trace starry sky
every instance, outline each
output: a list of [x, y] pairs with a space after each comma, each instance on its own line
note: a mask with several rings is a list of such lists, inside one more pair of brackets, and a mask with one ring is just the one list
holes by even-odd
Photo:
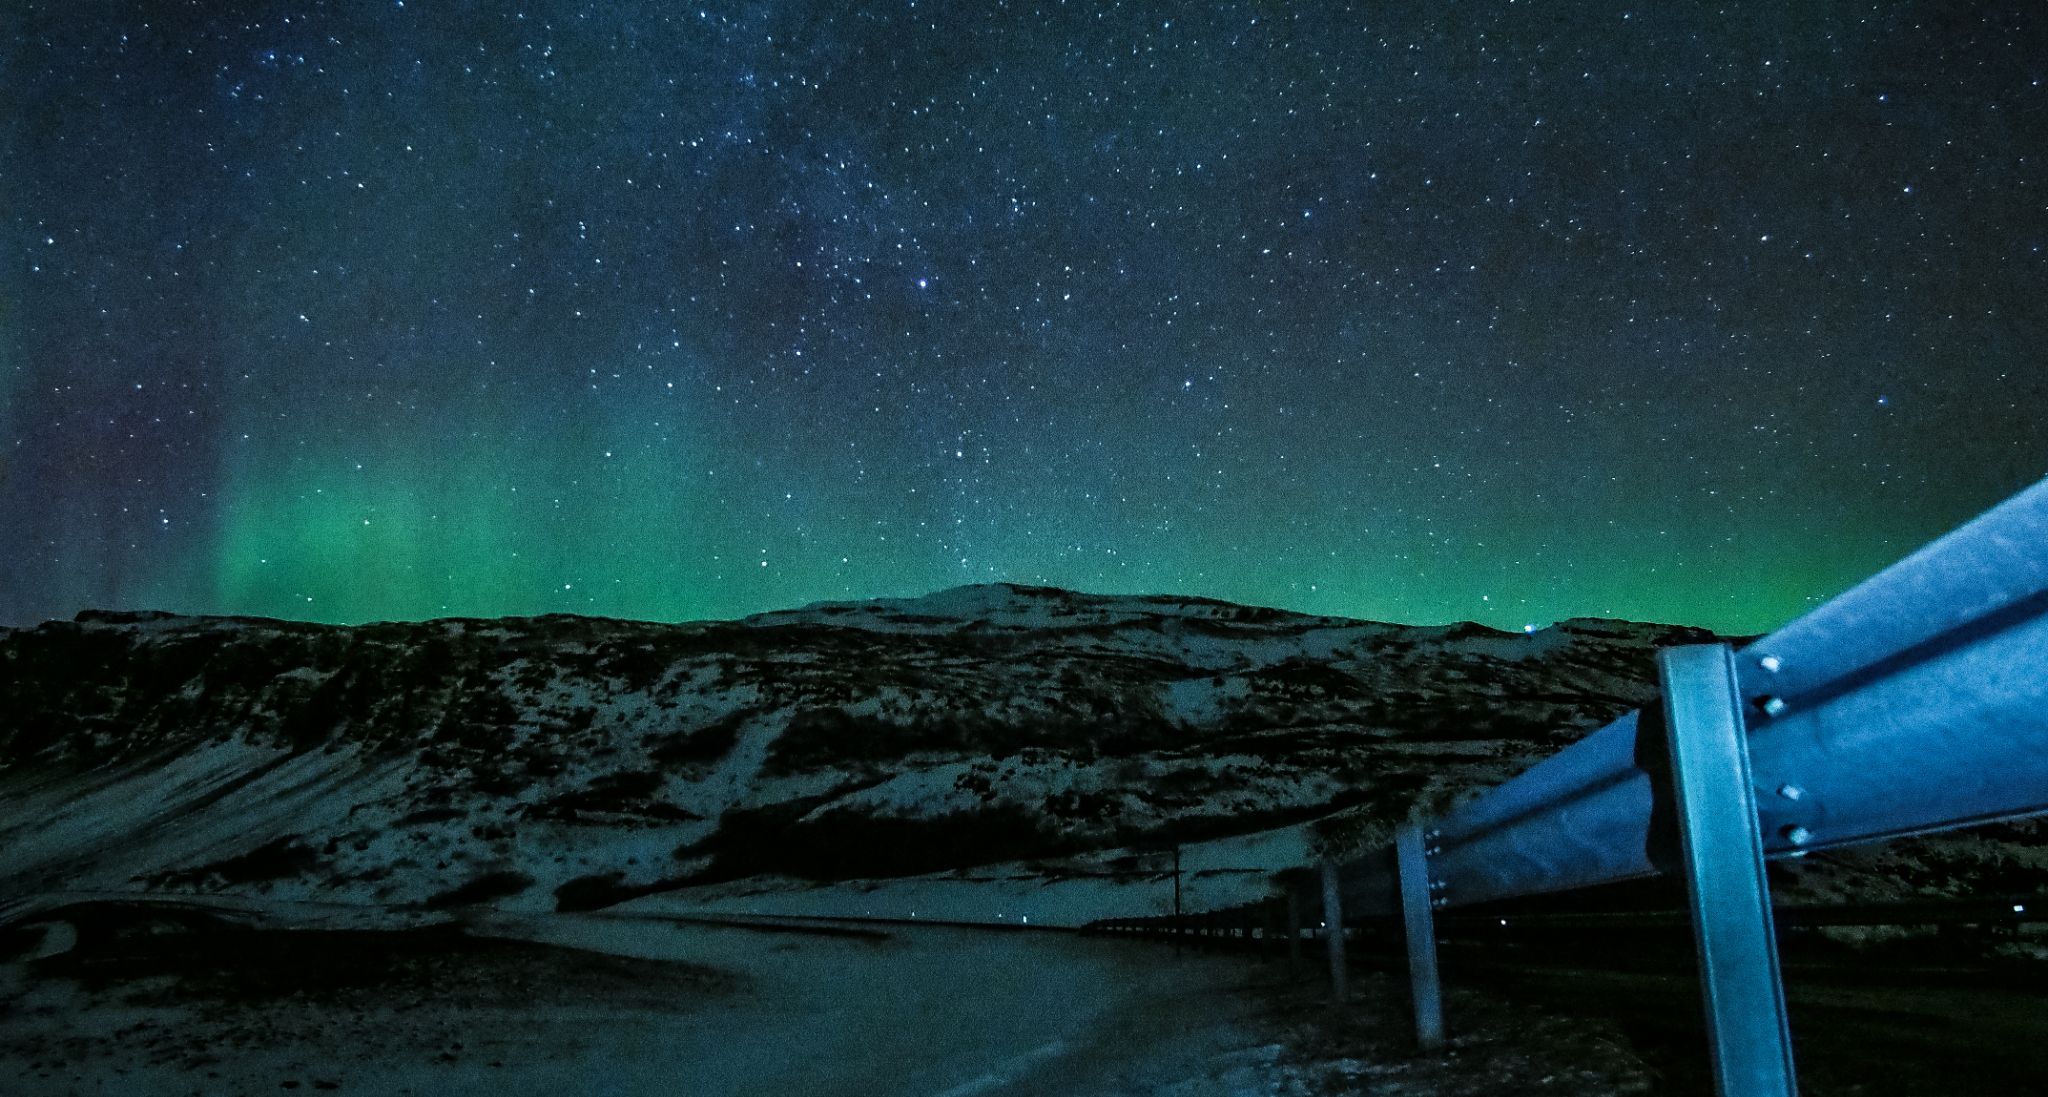
[[2048, 471], [2048, 8], [2033, 4], [1449, 4], [917, 2], [12, 2], [0, 32], [0, 624], [23, 624], [99, 606], [334, 620], [574, 612], [675, 621], [1001, 580], [1110, 592], [1177, 592], [1382, 620], [1521, 625], [1598, 614], [1761, 632], [1836, 592]]

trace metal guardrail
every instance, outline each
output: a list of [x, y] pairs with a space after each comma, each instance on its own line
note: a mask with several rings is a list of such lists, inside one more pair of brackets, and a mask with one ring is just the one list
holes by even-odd
[[1661, 702], [1617, 720], [1502, 786], [1398, 833], [1394, 850], [1285, 877], [1290, 908], [1318, 911], [1331, 927], [1360, 916], [1401, 914], [1408, 929], [1419, 1038], [1431, 1045], [1442, 1033], [1434, 966], [1434, 911], [1674, 871], [1689, 881], [1718, 1086], [1723, 1094], [1791, 1094], [1795, 1090], [1763, 859], [2048, 812], [2048, 481], [2043, 481], [1738, 653], [1721, 644], [1660, 652]]
[[[1735, 654], [1765, 855], [1775, 857], [2048, 812], [2048, 482], [2035, 486], [1776, 632]], [[1649, 708], [1623, 717], [1501, 786], [1435, 820], [1431, 875], [1446, 907], [1644, 877], [1675, 867], [1677, 847], [1669, 790], [1669, 763], [1658, 712]], [[1394, 914], [1392, 871], [1369, 860], [1341, 866], [1345, 910]]]

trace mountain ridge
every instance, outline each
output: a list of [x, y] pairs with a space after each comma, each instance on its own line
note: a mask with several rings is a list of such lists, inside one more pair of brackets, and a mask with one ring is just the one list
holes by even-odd
[[[1432, 624], [1412, 624], [1338, 615], [1318, 614], [1255, 603], [1239, 603], [1204, 595], [1162, 593], [1142, 594], [1105, 594], [1044, 585], [1001, 581], [944, 587], [919, 595], [811, 601], [792, 608], [769, 610], [734, 617], [669, 621], [656, 619], [559, 612], [482, 617], [458, 614], [418, 619], [380, 619], [349, 624], [259, 615], [187, 613], [149, 608], [119, 610], [91, 607], [80, 609], [70, 619], [54, 618], [28, 625], [0, 626], [0, 632], [24, 631], [55, 623], [140, 624], [173, 620], [201, 620], [343, 628], [450, 622], [477, 623], [562, 620], [611, 621], [625, 624], [681, 626], [735, 624], [813, 614], [833, 614], [886, 608], [900, 610], [973, 601], [973, 596], [985, 592], [1004, 592], [1019, 597], [1102, 603], [1125, 603], [1155, 607], [1204, 607], [1233, 613], [1351, 625], [1373, 625], [1404, 629], [1479, 629], [1502, 635], [1515, 635], [1519, 630], [1503, 629], [1468, 619]], [[1557, 626], [1596, 626], [1604, 624], [1709, 632], [1705, 627], [1672, 622], [1649, 622], [1578, 614], [1520, 632], [1540, 632]]]

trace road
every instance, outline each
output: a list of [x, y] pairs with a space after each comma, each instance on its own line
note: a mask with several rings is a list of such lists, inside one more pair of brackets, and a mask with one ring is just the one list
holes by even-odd
[[752, 986], [726, 1008], [616, 1035], [565, 1078], [608, 1080], [601, 1093], [691, 1093], [743, 1095], [827, 1094], [968, 1097], [975, 1094], [1148, 1093], [1157, 1085], [1202, 1075], [1256, 1042], [1241, 1025], [1250, 1004], [1235, 989], [1255, 972], [1246, 961], [1161, 963], [1159, 950], [1134, 950], [1062, 934], [1006, 933], [940, 928], [827, 936], [787, 932], [786, 926], [757, 929], [598, 918], [547, 920], [509, 929], [552, 943], [622, 954], [706, 964], [744, 971]]
[[796, 1093], [926, 1097], [1050, 1094], [1221, 1097], [1279, 1069], [1251, 1023], [1258, 996], [1241, 992], [1259, 969], [1250, 959], [1208, 956], [1174, 962], [1166, 950], [1055, 933], [732, 926], [598, 915], [495, 916], [469, 936], [445, 927], [396, 938], [387, 934], [286, 930], [149, 933], [109, 945], [92, 929], [81, 935], [103, 957], [0, 965], [0, 1071], [11, 1095], [341, 1092], [388, 1094], [775, 1097]]

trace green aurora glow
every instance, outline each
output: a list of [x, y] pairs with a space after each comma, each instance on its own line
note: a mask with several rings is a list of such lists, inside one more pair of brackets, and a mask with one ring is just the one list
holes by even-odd
[[528, 6], [520, 11], [255, 4], [232, 20], [133, 1], [77, 11], [31, 3], [0, 45], [17, 97], [0, 135], [0, 626], [111, 606], [339, 621], [569, 612], [678, 621], [1004, 580], [1108, 593], [1183, 593], [1348, 617], [1519, 626], [1601, 615], [1766, 631], [2018, 489], [2048, 468], [2040, 304], [2048, 295], [2043, 17], [1943, 50], [1917, 46], [1930, 5], [1764, 21], [1658, 9], [1621, 23], [1594, 11], [1186, 8], [1168, 22], [1125, 8], [988, 17], [952, 4], [856, 13], [839, 4]]

